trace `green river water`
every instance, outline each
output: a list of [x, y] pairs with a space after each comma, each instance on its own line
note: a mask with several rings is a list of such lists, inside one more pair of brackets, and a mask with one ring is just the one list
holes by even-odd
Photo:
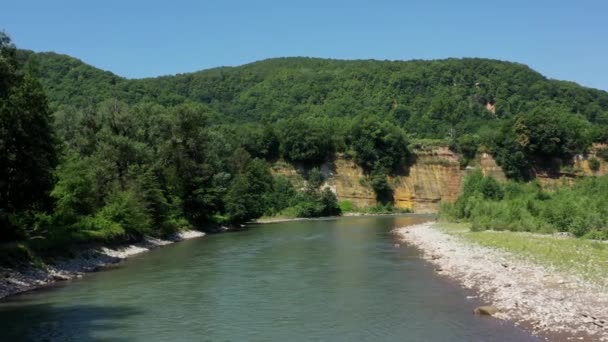
[[171, 245], [130, 259], [116, 267], [56, 286], [15, 296], [0, 302], [0, 340], [81, 341], [93, 340], [112, 341], [537, 341], [533, 337], [507, 322], [472, 315], [473, 308], [481, 303], [466, 298], [469, 293], [447, 280], [436, 275], [432, 267], [420, 258], [418, 251], [405, 245], [396, 245], [391, 229], [428, 220], [425, 216], [405, 215], [398, 216], [358, 217], [255, 225], [246, 231], [212, 235]]

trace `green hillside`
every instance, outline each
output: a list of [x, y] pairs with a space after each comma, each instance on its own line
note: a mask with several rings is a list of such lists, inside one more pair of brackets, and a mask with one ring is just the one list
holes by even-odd
[[583, 87], [574, 83], [549, 79], [522, 64], [485, 59], [471, 58], [428, 61], [383, 61], [367, 60], [347, 61], [312, 58], [280, 58], [261, 61], [237, 67], [225, 67], [172, 76], [129, 80], [95, 68], [68, 56], [51, 53], [33, 53], [21, 50], [21, 61], [34, 67], [49, 97], [52, 110], [91, 108], [106, 99], [118, 100], [128, 105], [157, 104], [167, 107], [185, 103], [202, 103], [212, 124], [230, 125], [247, 123], [272, 124], [290, 118], [306, 118], [329, 126], [329, 136], [338, 137], [334, 143], [335, 150], [345, 152], [349, 144], [346, 132], [352, 120], [359, 117], [373, 117], [403, 128], [411, 139], [441, 139], [451, 144], [453, 149], [464, 154], [465, 163], [481, 148], [494, 154], [509, 176], [522, 179], [533, 178], [533, 164], [543, 168], [558, 167], [577, 153], [584, 153], [592, 141], [605, 141], [608, 137], [608, 92]]
[[[453, 126], [463, 132], [477, 120], [487, 121], [529, 111], [536, 107], [557, 105], [574, 114], [580, 115], [593, 123], [608, 124], [608, 92], [583, 87], [571, 82], [550, 80], [522, 64], [485, 59], [470, 58], [429, 61], [346, 61], [310, 58], [285, 58], [271, 59], [236, 67], [226, 67], [164, 77], [129, 80], [95, 68], [68, 56], [51, 53], [34, 53], [23, 51], [23, 59], [36, 66], [41, 81], [54, 108], [63, 105], [80, 106], [98, 102], [108, 98], [117, 98], [127, 103], [152, 102], [169, 106], [188, 101], [206, 104], [219, 114], [224, 122], [273, 122], [282, 118], [301, 115], [313, 115], [334, 117], [363, 115], [382, 115], [394, 118], [416, 136], [444, 138]], [[496, 104], [496, 114], [489, 113], [486, 108], [487, 103]]]
[[[0, 183], [0, 240], [9, 241], [34, 239], [31, 246], [41, 249], [82, 241], [135, 239], [145, 235], [165, 235], [190, 227], [213, 231], [219, 224], [239, 224], [264, 215], [308, 217], [340, 214], [336, 196], [327, 188], [322, 190], [323, 176], [316, 167], [339, 154], [354, 161], [366, 172], [362, 181], [370, 185], [383, 207], [390, 210], [394, 196], [387, 176], [406, 170], [416, 158], [412, 146], [430, 143], [446, 144], [461, 154], [463, 168], [480, 152], [491, 152], [510, 179], [531, 180], [539, 169], [560, 168], [578, 154], [587, 152], [592, 142], [608, 141], [608, 93], [567, 82], [550, 80], [522, 64], [483, 59], [452, 59], [432, 61], [347, 61], [307, 58], [281, 58], [172, 76], [130, 80], [98, 69], [69, 56], [17, 50], [7, 36], [0, 36], [0, 71], [5, 81], [0, 89], [0, 170], [7, 180]], [[295, 188], [287, 179], [271, 175], [268, 164], [279, 159], [305, 167], [306, 188]]]

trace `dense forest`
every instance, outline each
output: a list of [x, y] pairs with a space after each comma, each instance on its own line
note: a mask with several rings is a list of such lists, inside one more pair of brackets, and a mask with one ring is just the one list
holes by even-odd
[[[341, 213], [334, 193], [322, 186], [324, 179], [317, 166], [338, 153], [352, 159], [365, 170], [379, 200], [390, 205], [390, 191], [386, 176], [406, 168], [415, 157], [411, 146], [435, 140], [444, 143], [463, 155], [463, 168], [480, 150], [494, 154], [508, 176], [515, 180], [530, 180], [539, 169], [559, 167], [575, 155], [586, 152], [593, 142], [605, 142], [608, 138], [608, 93], [572, 83], [548, 79], [524, 65], [487, 59], [453, 59], [430, 61], [346, 61], [306, 58], [271, 59], [237, 67], [226, 67], [179, 75], [131, 80], [95, 68], [66, 55], [17, 50], [6, 35], [0, 35], [0, 236], [0, 241], [27, 240], [39, 248], [51, 248], [71, 242], [135, 239], [144, 235], [167, 235], [184, 228], [211, 230], [222, 224], [240, 224], [264, 215], [325, 216]], [[297, 189], [286, 179], [270, 174], [269, 164], [279, 159], [306, 167], [306, 187]]]
[[[238, 67], [226, 67], [179, 75], [135, 80], [129, 80], [95, 68], [65, 55], [19, 51], [19, 60], [34, 70], [47, 91], [52, 111], [61, 112], [93, 108], [104, 100], [113, 99], [129, 106], [150, 103], [171, 107], [185, 103], [200, 103], [212, 125], [239, 126], [245, 123], [260, 125], [280, 125], [292, 119], [308, 120], [315, 133], [310, 144], [316, 144], [315, 139], [321, 138], [322, 151], [351, 153], [353, 145], [349, 135], [352, 125], [362, 119], [383, 122], [403, 130], [411, 141], [419, 139], [441, 139], [465, 156], [465, 163], [480, 149], [493, 153], [510, 177], [518, 179], [532, 179], [538, 167], [550, 168], [578, 153], [584, 153], [592, 141], [605, 141], [608, 137], [608, 92], [582, 87], [574, 83], [548, 79], [524, 65], [494, 60], [468, 58], [430, 61], [347, 61], [307, 58], [283, 58], [266, 60]], [[309, 160], [325, 158], [310, 151]]]

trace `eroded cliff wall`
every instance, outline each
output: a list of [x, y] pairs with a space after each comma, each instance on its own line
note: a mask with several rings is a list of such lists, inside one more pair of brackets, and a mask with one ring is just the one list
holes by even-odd
[[[481, 170], [484, 175], [493, 177], [501, 181], [506, 179], [505, 174], [490, 154], [486, 153], [479, 154], [474, 166], [461, 169], [460, 164], [460, 157], [446, 147], [437, 147], [424, 151], [415, 151], [417, 157], [414, 163], [407, 169], [402, 170], [388, 179], [394, 191], [394, 204], [396, 208], [408, 209], [418, 213], [437, 213], [441, 202], [454, 202], [457, 198], [462, 186], [462, 182], [466, 174], [477, 168]], [[324, 186], [332, 189], [340, 201], [349, 201], [359, 208], [365, 208], [374, 206], [378, 204], [375, 193], [369, 184], [363, 170], [352, 160], [338, 155], [334, 161], [323, 164], [320, 169], [326, 179]], [[594, 148], [589, 155], [576, 157], [572, 166], [556, 175], [537, 174], [537, 178], [542, 185], [550, 187], [570, 183], [575, 179], [583, 176], [602, 175], [608, 174], [608, 163], [601, 161], [598, 171], [592, 171], [588, 160], [595, 157]], [[305, 182], [303, 175], [305, 170], [284, 162], [274, 164], [272, 170], [274, 174], [287, 177], [297, 188], [304, 188]]]
[[[577, 179], [582, 177], [597, 176], [603, 176], [608, 175], [608, 163], [598, 156], [600, 151], [608, 148], [608, 145], [594, 143], [590, 149], [588, 155], [578, 155], [574, 157], [572, 164], [561, 168], [557, 174], [550, 174], [546, 172], [538, 172], [535, 176], [536, 178], [543, 187], [552, 188], [573, 183]], [[594, 159], [599, 163], [599, 167], [594, 170], [591, 166], [591, 160]]]
[[[430, 151], [424, 152], [418, 151], [416, 161], [409, 167], [396, 175], [389, 177], [389, 182], [394, 190], [394, 205], [398, 208], [408, 209], [420, 213], [434, 213], [438, 211], [440, 202], [445, 201], [451, 202], [455, 201], [460, 190], [462, 180], [467, 171], [459, 168], [459, 156], [445, 148], [437, 148]], [[363, 170], [352, 160], [339, 156], [335, 160], [322, 165], [321, 170], [326, 179], [324, 186], [330, 187], [336, 194], [340, 201], [351, 201], [356, 207], [363, 208], [374, 206], [378, 204], [375, 193], [369, 184]], [[296, 187], [303, 187], [305, 182], [302, 176], [303, 170], [286, 163], [278, 163], [273, 166], [273, 173], [289, 178]], [[498, 173], [495, 163], [488, 162], [482, 165], [482, 169], [487, 168], [493, 175]]]
[[415, 212], [426, 213], [432, 213], [437, 212], [441, 201], [452, 202], [456, 200], [460, 189], [462, 180], [467, 170], [461, 170], [458, 156], [446, 148], [439, 148], [429, 152], [417, 153], [417, 157], [415, 163], [409, 168], [405, 174], [396, 176], [390, 178], [390, 182], [394, 190], [394, 196], [395, 206], [399, 208], [406, 208]]

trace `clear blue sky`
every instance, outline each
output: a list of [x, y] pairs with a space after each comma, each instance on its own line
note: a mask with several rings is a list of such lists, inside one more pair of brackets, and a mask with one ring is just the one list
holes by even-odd
[[0, 7], [0, 29], [8, 32], [19, 47], [40, 51], [54, 51], [71, 55], [97, 67], [131, 78], [188, 72], [223, 65], [238, 65], [270, 57], [289, 56], [307, 56], [349, 59], [429, 59], [472, 56], [493, 58], [524, 63], [552, 78], [576, 81], [587, 86], [608, 90], [608, 0], [534, 0], [468, 1], [462, 0], [430, 1], [355, 0], [345, 1], [317, 0], [295, 1], [281, 0], [155, 1], [104, 0], [42, 1], [5, 1]]

